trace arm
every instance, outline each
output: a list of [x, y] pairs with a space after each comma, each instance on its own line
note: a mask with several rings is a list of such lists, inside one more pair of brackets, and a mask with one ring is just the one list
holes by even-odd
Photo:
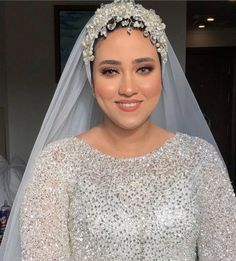
[[236, 261], [236, 200], [232, 185], [229, 178], [228, 173], [221, 159], [213, 146], [209, 144], [205, 144], [203, 147], [207, 149], [204, 151], [205, 157], [202, 162], [201, 167], [199, 170], [200, 180], [200, 184], [198, 192], [200, 211], [200, 232], [198, 242], [198, 255], [200, 261]]
[[63, 180], [63, 173], [60, 168], [61, 166], [60, 162], [61, 158], [60, 153], [56, 147], [49, 145], [42, 152], [38, 159], [34, 168], [32, 178], [26, 190], [21, 207], [20, 218], [20, 227], [22, 254], [22, 260], [27, 261], [40, 261], [44, 260], [51, 261], [70, 261], [70, 256], [69, 237], [67, 227], [67, 220], [69, 200], [66, 189], [65, 180]]

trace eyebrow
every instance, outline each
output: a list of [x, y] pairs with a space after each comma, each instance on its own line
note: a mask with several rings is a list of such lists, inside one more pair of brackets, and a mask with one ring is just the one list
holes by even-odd
[[[141, 57], [143, 58], [138, 58], [132, 61], [132, 64], [137, 64], [143, 62], [155, 62], [155, 60], [153, 58], [149, 57]], [[121, 62], [116, 60], [103, 60], [103, 61], [99, 63], [99, 66], [103, 64], [119, 65], [121, 65]]]

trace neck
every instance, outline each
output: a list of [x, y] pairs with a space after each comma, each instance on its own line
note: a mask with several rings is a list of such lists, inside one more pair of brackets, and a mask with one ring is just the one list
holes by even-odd
[[105, 117], [103, 122], [100, 126], [103, 134], [105, 136], [105, 140], [113, 147], [116, 148], [116, 151], [123, 152], [127, 154], [132, 154], [137, 151], [138, 147], [140, 150], [140, 146], [145, 147], [145, 145], [149, 137], [149, 135], [153, 126], [153, 124], [148, 120], [141, 125], [134, 129], [128, 129], [122, 128], [116, 125], [111, 121], [107, 118]]

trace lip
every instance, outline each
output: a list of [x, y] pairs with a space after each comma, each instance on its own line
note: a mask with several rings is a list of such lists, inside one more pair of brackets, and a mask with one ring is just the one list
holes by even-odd
[[134, 99], [124, 99], [120, 100], [114, 102], [116, 103], [120, 103], [118, 102], [123, 103], [133, 103], [142, 102], [142, 100]]
[[[116, 106], [123, 111], [124, 111], [128, 112], [137, 110], [140, 106], [142, 101], [135, 99], [124, 99], [114, 102], [118, 105]], [[127, 107], [125, 106], [123, 106], [119, 103], [137, 103], [136, 105]]]

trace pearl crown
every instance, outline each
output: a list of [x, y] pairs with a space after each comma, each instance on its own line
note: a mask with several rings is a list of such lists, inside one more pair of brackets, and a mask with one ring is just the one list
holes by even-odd
[[122, 27], [127, 27], [127, 31], [131, 34], [132, 28], [138, 28], [143, 29], [143, 33], [145, 37], [149, 37], [151, 41], [156, 47], [161, 56], [163, 64], [167, 62], [167, 54], [168, 50], [167, 45], [167, 38], [165, 32], [166, 27], [161, 18], [157, 15], [153, 9], [147, 10], [141, 4], [136, 4], [134, 0], [114, 0], [114, 2], [107, 4], [101, 4], [100, 8], [97, 9], [92, 19], [91, 23], [86, 26], [86, 34], [85, 38], [82, 43], [83, 51], [83, 58], [85, 63], [88, 64], [89, 62], [94, 60], [93, 47], [95, 40], [100, 36], [108, 37], [107, 36], [108, 33], [116, 28], [116, 24], [120, 22]]

